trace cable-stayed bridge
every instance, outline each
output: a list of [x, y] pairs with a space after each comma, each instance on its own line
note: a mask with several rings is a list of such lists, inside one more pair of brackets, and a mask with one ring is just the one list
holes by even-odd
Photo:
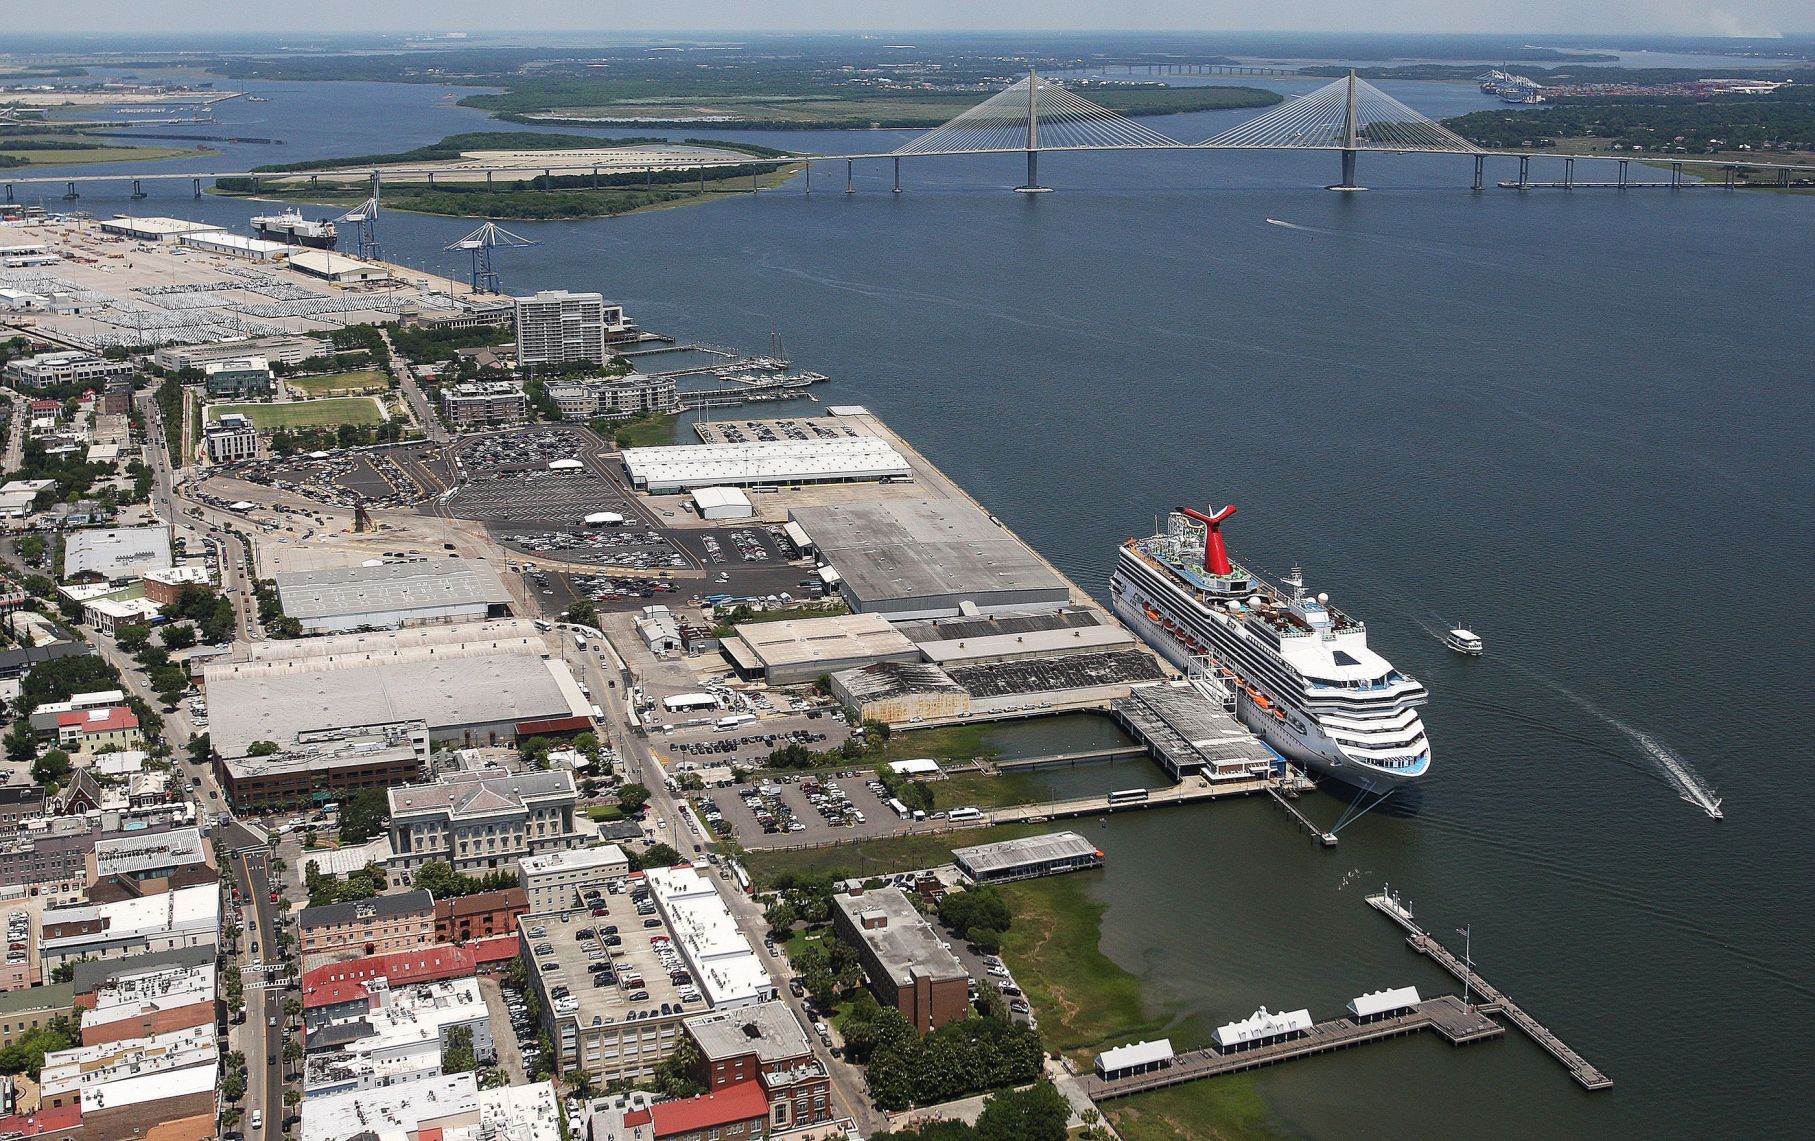
[[[1048, 152], [1188, 151], [1329, 151], [1340, 156], [1340, 178], [1327, 189], [1350, 192], [1366, 189], [1357, 182], [1357, 160], [1361, 152], [1453, 154], [1473, 158], [1473, 190], [1484, 190], [1484, 161], [1492, 156], [1519, 160], [1519, 180], [1500, 184], [1522, 190], [1531, 186], [1682, 186], [1686, 166], [1723, 171], [1729, 188], [1738, 169], [1775, 171], [1779, 185], [1790, 185], [1792, 172], [1815, 173], [1815, 163], [1648, 156], [1555, 155], [1542, 151], [1485, 151], [1351, 73], [1205, 140], [1181, 141], [1101, 106], [1030, 70], [1026, 77], [892, 151], [694, 158], [676, 156], [606, 169], [597, 164], [561, 165], [556, 151], [539, 173], [546, 178], [591, 176], [595, 189], [603, 177], [683, 171], [700, 174], [731, 168], [802, 166], [809, 191], [813, 164], [846, 163], [845, 191], [854, 192], [854, 167], [859, 161], [892, 160], [895, 192], [900, 193], [902, 160], [994, 154], [1025, 154], [1028, 176], [1017, 192], [1046, 193], [1038, 178], [1038, 156]], [[15, 187], [64, 183], [69, 202], [80, 198], [79, 185], [130, 181], [133, 199], [144, 198], [146, 182], [188, 182], [199, 199], [206, 179], [234, 178], [252, 180], [255, 191], [282, 195], [283, 190], [370, 182], [375, 198], [382, 182], [435, 184], [435, 177], [455, 174], [446, 167], [401, 165], [377, 169], [341, 169], [300, 174], [251, 171], [101, 173], [79, 176], [0, 177], [7, 203], [15, 201]], [[488, 168], [463, 162], [458, 175], [483, 178], [489, 188], [494, 175], [513, 182], [538, 173], [518, 166]], [[1617, 182], [1577, 183], [1574, 173], [1576, 161], [1617, 163]], [[1562, 159], [1565, 173], [1561, 182], [1543, 184], [1530, 182], [1531, 158]], [[1669, 163], [1670, 182], [1634, 182], [1627, 177], [1630, 162]]]

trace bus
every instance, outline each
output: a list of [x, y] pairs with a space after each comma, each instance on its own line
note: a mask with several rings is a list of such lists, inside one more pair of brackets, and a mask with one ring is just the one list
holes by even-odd
[[950, 810], [948, 819], [955, 822], [960, 821], [966, 821], [979, 819], [981, 815], [980, 809], [973, 807], [963, 807]]
[[1149, 799], [1149, 790], [1145, 788], [1137, 788], [1110, 792], [1107, 797], [1107, 803], [1111, 805], [1143, 802]]
[[715, 724], [715, 731], [722, 732], [731, 731], [755, 721], [756, 717], [751, 714], [733, 714], [719, 719]]
[[587, 641], [584, 635], [577, 633], [574, 636], [574, 641], [577, 649], [584, 652], [588, 647]]
[[886, 804], [900, 819], [907, 820], [911, 818], [911, 811], [897, 798], [891, 798]]

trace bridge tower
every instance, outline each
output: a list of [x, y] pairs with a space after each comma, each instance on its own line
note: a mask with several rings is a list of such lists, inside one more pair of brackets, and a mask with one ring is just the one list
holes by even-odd
[[1030, 66], [1029, 71], [1026, 133], [1027, 145], [1026, 155], [1027, 165], [1027, 184], [1015, 189], [1017, 193], [1032, 194], [1049, 193], [1051, 188], [1040, 186], [1038, 180], [1039, 130], [1038, 99], [1039, 82], [1035, 68]]
[[1357, 113], [1358, 95], [1358, 77], [1351, 68], [1347, 75], [1342, 128], [1341, 167], [1340, 182], [1325, 189], [1348, 193], [1360, 192], [1368, 189], [1356, 184], [1356, 161], [1360, 138], [1359, 118]]

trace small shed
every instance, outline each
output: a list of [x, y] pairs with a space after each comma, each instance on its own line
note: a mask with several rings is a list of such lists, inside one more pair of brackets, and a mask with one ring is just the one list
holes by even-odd
[[1174, 1050], [1169, 1039], [1164, 1038], [1151, 1042], [1142, 1041], [1105, 1050], [1096, 1056], [1095, 1069], [1098, 1076], [1107, 1081], [1170, 1067], [1174, 1056]]

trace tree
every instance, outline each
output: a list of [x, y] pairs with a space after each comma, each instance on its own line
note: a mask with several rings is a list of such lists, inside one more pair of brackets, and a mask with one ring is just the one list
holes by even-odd
[[1066, 1141], [1070, 1111], [1069, 1103], [1050, 1081], [1041, 1080], [1023, 1090], [1003, 1090], [989, 1096], [976, 1123], [976, 1131], [979, 1141]]
[[198, 764], [206, 764], [211, 760], [212, 752], [210, 736], [206, 731], [192, 737], [188, 749], [191, 760]]
[[0, 1050], [0, 1074], [28, 1074], [35, 1081], [40, 1075], [46, 1053], [67, 1049], [76, 1043], [77, 1033], [71, 1020], [63, 1015], [50, 1019], [45, 1025], [25, 1032], [12, 1045]]
[[656, 1066], [652, 1083], [658, 1091], [672, 1098], [692, 1097], [706, 1092], [706, 1087], [696, 1075], [703, 1069], [704, 1059], [692, 1038], [682, 1035], [674, 1049]]
[[593, 602], [587, 599], [579, 599], [569, 605], [564, 612], [564, 617], [567, 622], [575, 624], [596, 627], [598, 620], [597, 609]]
[[274, 755], [280, 751], [280, 747], [277, 742], [269, 740], [256, 740], [247, 747], [246, 752], [248, 756], [259, 757]]
[[992, 928], [981, 926], [972, 926], [965, 937], [982, 953], [992, 955], [1000, 953], [1003, 933]]
[[436, 899], [450, 898], [466, 894], [462, 889], [467, 878], [455, 872], [446, 861], [433, 860], [425, 863], [412, 874], [413, 887], [428, 891]]
[[14, 723], [4, 737], [4, 747], [7, 758], [13, 761], [22, 761], [29, 760], [35, 755], [37, 748], [37, 739], [27, 716], [22, 715]]
[[442, 1070], [447, 1074], [473, 1072], [477, 1069], [471, 1026], [459, 1025], [449, 1029], [442, 1055]]
[[635, 857], [636, 870], [671, 867], [683, 862], [681, 854], [673, 847], [665, 843], [656, 843]]
[[194, 627], [186, 623], [172, 623], [164, 626], [161, 631], [161, 641], [166, 648], [173, 651], [186, 649], [196, 644], [196, 633]]
[[287, 1062], [295, 1062], [303, 1056], [304, 1050], [300, 1043], [293, 1038], [286, 1040], [281, 1053], [282, 1058]]
[[778, 941], [786, 940], [797, 918], [794, 908], [784, 900], [780, 900], [766, 908], [764, 918], [772, 938]]
[[32, 765], [32, 778], [41, 785], [60, 784], [71, 775], [73, 768], [69, 755], [61, 749], [54, 748], [49, 750]]
[[367, 788], [354, 791], [342, 802], [340, 812], [340, 837], [345, 843], [363, 843], [380, 833], [388, 824], [388, 800], [384, 790]]
[[634, 814], [641, 811], [646, 805], [651, 795], [650, 790], [644, 785], [637, 783], [621, 785], [617, 790], [617, 796], [620, 807], [626, 814]]
[[961, 936], [967, 936], [972, 927], [983, 927], [999, 933], [1010, 928], [1012, 921], [1012, 914], [1005, 898], [995, 887], [979, 886], [960, 892], [948, 892], [938, 903], [939, 920]]
[[286, 1087], [283, 1097], [284, 1104], [288, 1107], [293, 1107], [299, 1104], [302, 1099], [302, 1092], [294, 1086]]
[[145, 623], [129, 623], [115, 626], [115, 643], [127, 653], [136, 654], [145, 649], [149, 642], [152, 627]]

